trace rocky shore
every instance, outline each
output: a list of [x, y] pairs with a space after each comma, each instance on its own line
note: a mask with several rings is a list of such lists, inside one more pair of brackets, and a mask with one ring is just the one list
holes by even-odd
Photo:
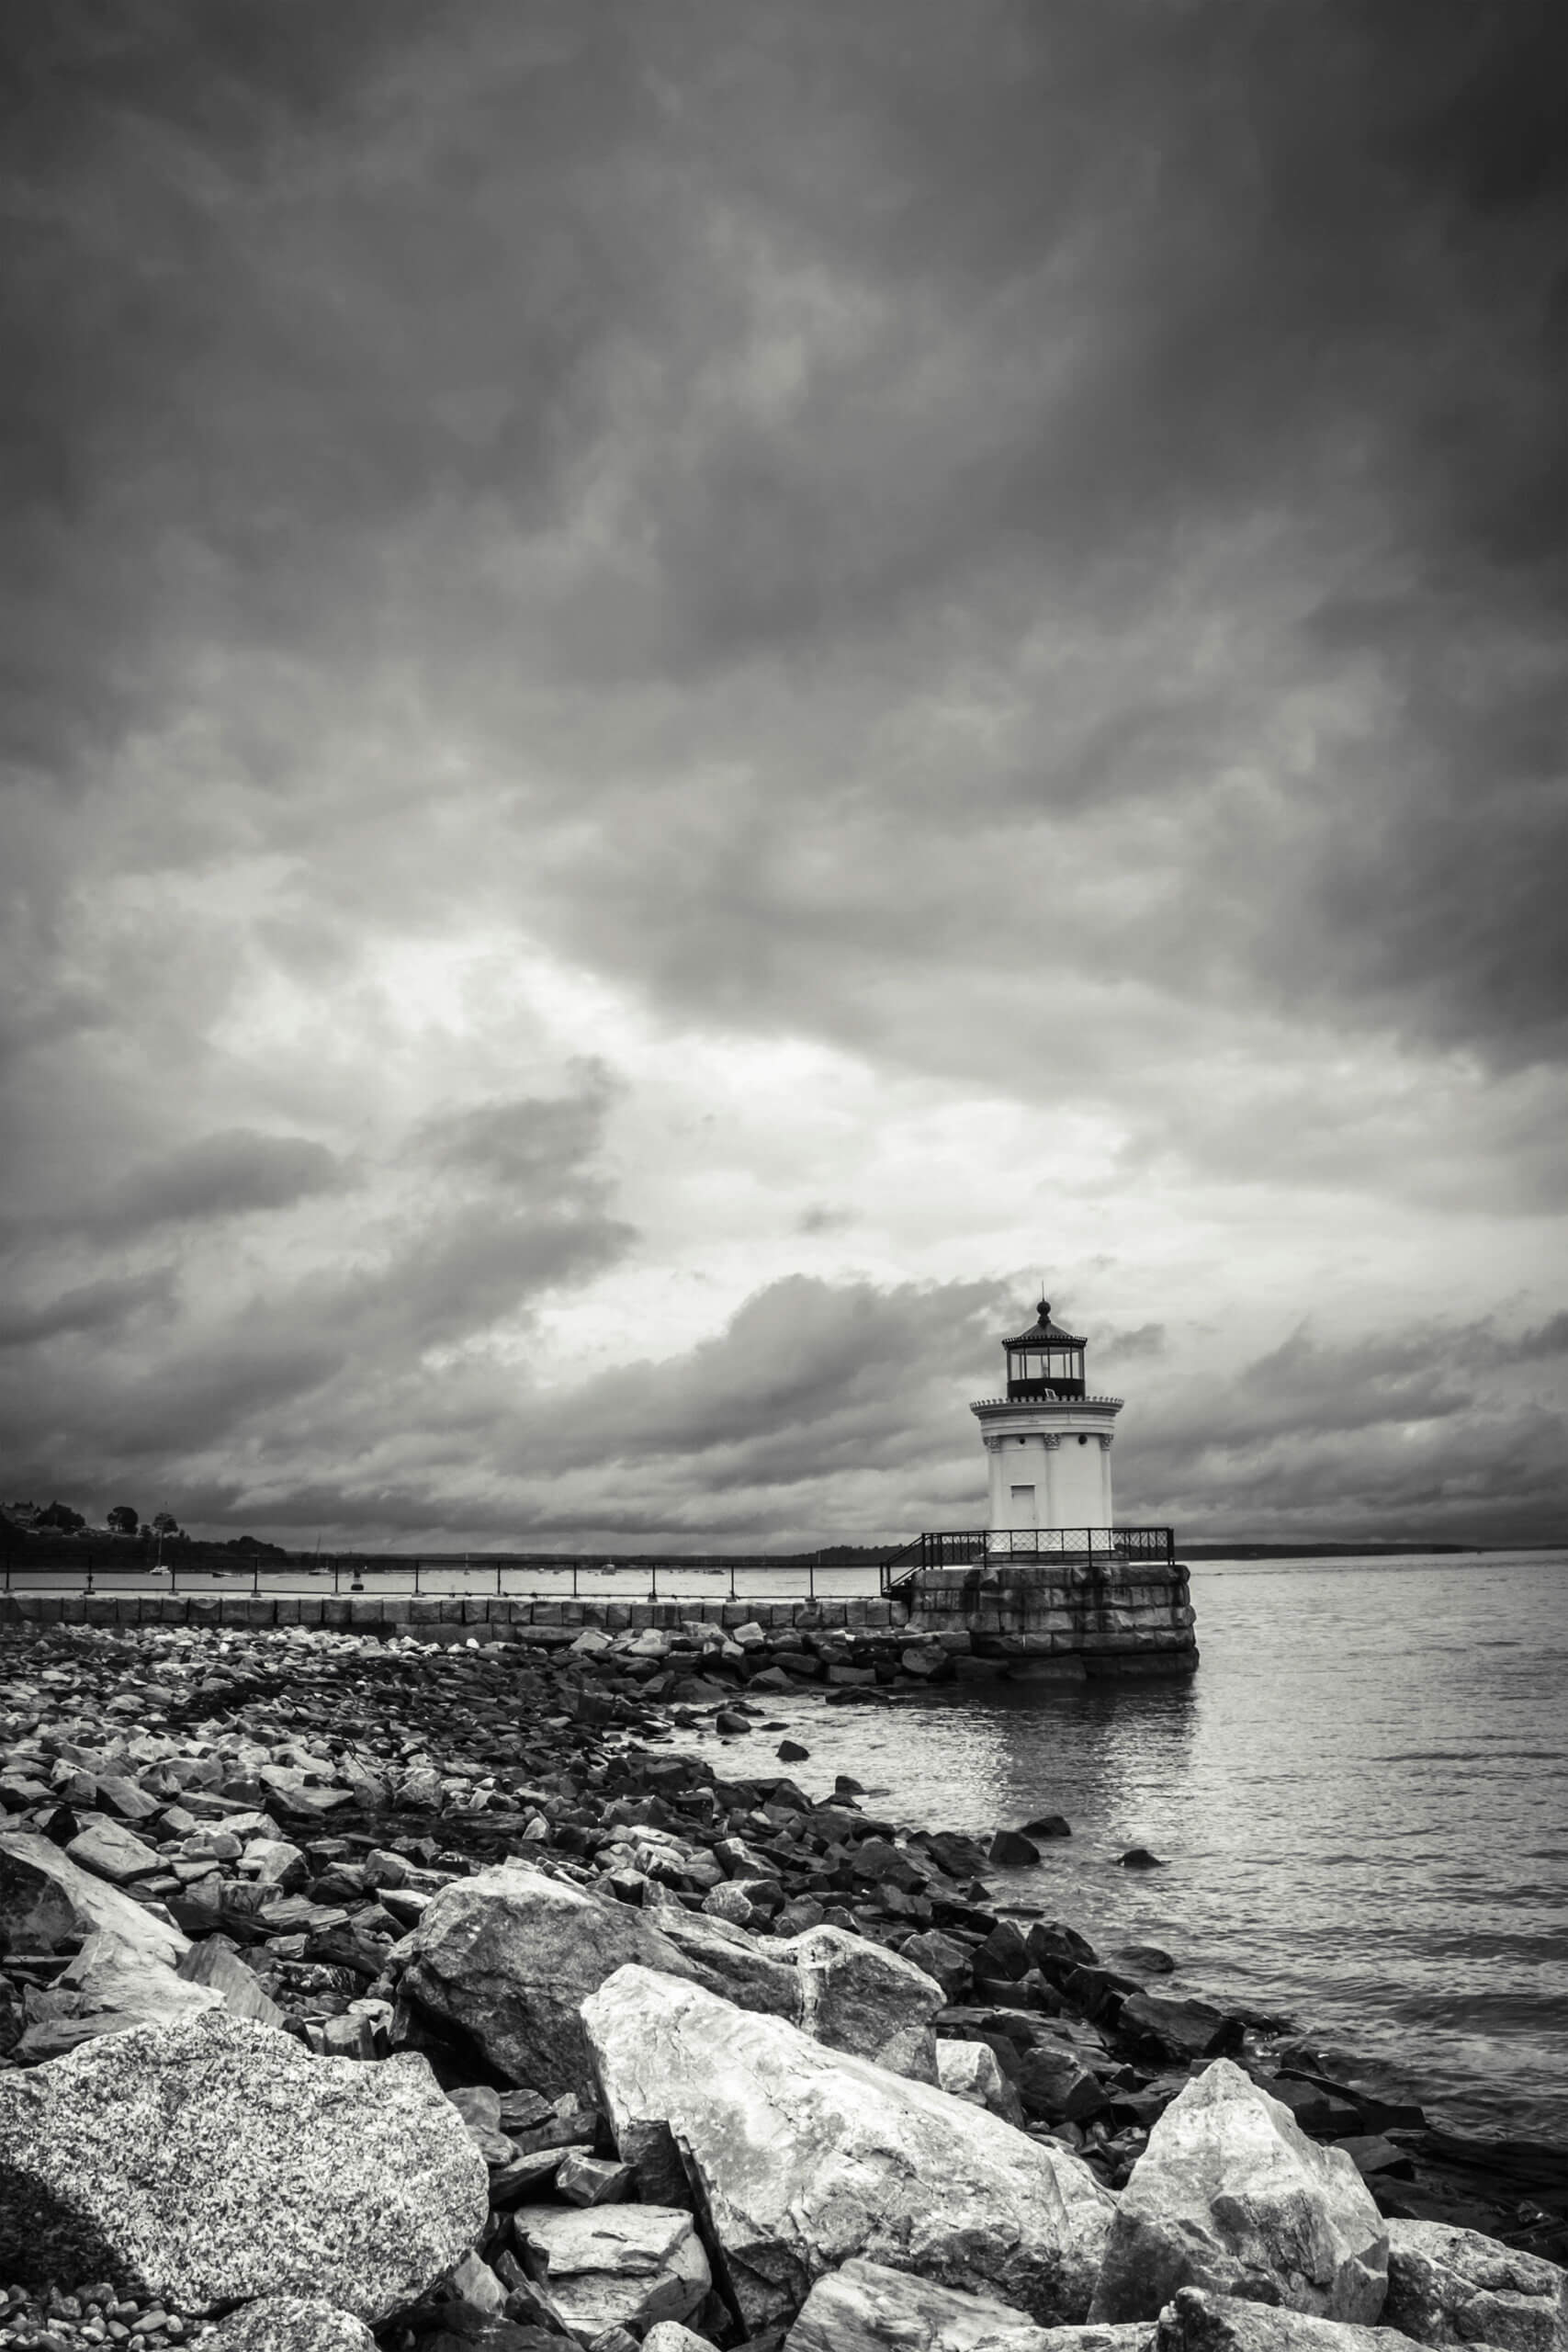
[[[1052, 1815], [983, 1840], [874, 1816], [852, 1782], [813, 1793], [802, 1744], [781, 1742], [777, 1778], [726, 1779], [722, 1735], [757, 1728], [779, 1690], [822, 1683], [826, 1703], [897, 1704], [901, 1689], [953, 1671], [941, 1640], [880, 1628], [692, 1623], [615, 1633], [543, 1627], [495, 1643], [313, 1630], [10, 1625], [0, 1647], [0, 2352], [203, 2344], [223, 2352], [696, 2352], [703, 2345], [795, 2352], [1402, 2352], [1404, 2342], [1568, 2352], [1568, 2177], [1551, 2151], [1443, 2133], [1397, 2086], [1263, 2018], [1176, 1993], [1171, 1958], [1145, 1947], [1100, 1955], [1072, 1927], [1010, 1905], [1007, 1873], [1068, 1827]], [[671, 1725], [717, 1731], [712, 1760], [671, 1747]]]

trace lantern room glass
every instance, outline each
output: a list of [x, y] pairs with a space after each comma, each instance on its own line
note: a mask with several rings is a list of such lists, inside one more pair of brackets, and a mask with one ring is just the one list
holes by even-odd
[[1084, 1394], [1084, 1350], [1080, 1347], [1021, 1345], [1008, 1347], [1008, 1389], [1010, 1396], [1049, 1395], [1072, 1396]]

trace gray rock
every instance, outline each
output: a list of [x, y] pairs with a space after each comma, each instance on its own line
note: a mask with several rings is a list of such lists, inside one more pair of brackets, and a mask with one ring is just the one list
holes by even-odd
[[643, 2340], [643, 2352], [713, 2352], [712, 2339], [698, 2335], [680, 2322], [663, 2321], [655, 2324]]
[[73, 1862], [47, 1838], [30, 1832], [0, 1833], [0, 1924], [16, 1950], [48, 1951], [65, 1939], [108, 1932], [146, 1957], [175, 1966], [191, 1947], [180, 1929], [152, 1917], [141, 1905]]
[[1023, 2124], [1023, 2111], [1017, 2091], [1003, 2073], [994, 2050], [986, 2042], [964, 2040], [940, 2040], [936, 2045], [937, 2078], [941, 2089], [986, 2109], [1019, 2128]]
[[[857, 2256], [814, 2285], [786, 2338], [785, 2352], [1054, 2352], [1058, 2337], [1013, 2306], [990, 2297], [955, 2290]], [[1150, 2336], [1152, 2329], [1113, 2332]]]
[[908, 2028], [894, 2034], [874, 2052], [874, 2063], [894, 2075], [940, 2087], [936, 2039], [931, 2030]]
[[1025, 2111], [1034, 2119], [1050, 2124], [1085, 2120], [1103, 2111], [1109, 2101], [1099, 2079], [1069, 2043], [1042, 2037], [1021, 2054], [1016, 2087]]
[[292, 1842], [273, 1837], [261, 1837], [246, 1847], [244, 1857], [247, 1873], [260, 1885], [275, 1888], [283, 1893], [301, 1892], [310, 1878], [309, 1865], [302, 1850]]
[[[805, 2032], [831, 2048], [875, 2059], [895, 2038], [924, 2032], [947, 1999], [940, 1984], [912, 1962], [873, 1941], [840, 1928], [822, 1924], [790, 1939], [801, 1991], [796, 2021]], [[935, 2080], [934, 2061], [926, 2078]], [[911, 2071], [907, 2065], [895, 2065], [895, 2072]]]
[[503, 2075], [552, 2095], [586, 2086], [588, 2064], [579, 2012], [583, 2000], [620, 1966], [635, 1962], [682, 1979], [694, 1975], [693, 1966], [656, 1923], [660, 1915], [602, 1900], [520, 1863], [507, 1862], [446, 1886], [428, 1906], [412, 1938], [400, 1990], [430, 2014], [460, 2027]]
[[225, 1936], [217, 1933], [202, 1939], [181, 1960], [176, 1973], [193, 1986], [209, 1987], [232, 2014], [272, 2027], [282, 2028], [283, 2012], [265, 1992], [258, 1977]]
[[280, 2295], [262, 2298], [230, 2313], [203, 2339], [204, 2352], [374, 2352], [374, 2338], [363, 2321], [321, 2299]]
[[140, 1943], [128, 1942], [110, 1930], [93, 1934], [58, 1981], [58, 1989], [75, 1996], [80, 2018], [102, 2018], [104, 2030], [116, 2030], [130, 2023], [165, 2022], [205, 2012], [221, 2004], [220, 1990], [187, 1979]]
[[903, 1948], [902, 1955], [939, 1982], [951, 2001], [958, 1998], [971, 1976], [971, 1949], [939, 1930], [931, 1929], [911, 1937]]
[[1098, 2322], [1153, 2319], [1180, 2287], [1192, 2286], [1348, 2323], [1371, 2323], [1382, 2310], [1387, 2281], [1386, 2228], [1351, 2159], [1307, 2141], [1286, 2109], [1263, 2092], [1234, 2064], [1221, 2058], [1184, 2088], [1160, 2116], [1122, 2193], [1089, 2316]]
[[623, 2201], [629, 2197], [636, 2181], [631, 2167], [612, 2159], [592, 2157], [577, 2149], [565, 2150], [556, 2174], [557, 2193], [570, 2204], [584, 2208]]
[[1179, 2290], [1172, 2301], [1160, 2314], [1155, 2336], [1155, 2352], [1414, 2352], [1413, 2341], [1393, 2328], [1340, 2323], [1291, 2310], [1187, 2287]]
[[1388, 2293], [1382, 2314], [1384, 2323], [1427, 2346], [1472, 2346], [1482, 2342], [1507, 2352], [1568, 2352], [1568, 2272], [1545, 2258], [1510, 2248], [1479, 2233], [1434, 2222], [1396, 2220], [1389, 2222]]
[[795, 2019], [800, 2007], [800, 1981], [790, 1945], [774, 1939], [765, 1942], [744, 1927], [712, 1912], [691, 1913], [677, 1902], [659, 1905], [649, 1916], [690, 1962], [694, 1975], [709, 1990], [741, 2007]]
[[471, 2309], [488, 2317], [497, 2317], [503, 2312], [507, 2299], [507, 2290], [494, 2270], [471, 2250], [448, 2272], [444, 2290]]
[[158, 1873], [164, 1866], [155, 1851], [123, 1824], [105, 1817], [92, 1819], [64, 1849], [68, 1858], [85, 1870], [115, 1884], [126, 1884]]
[[547, 2264], [547, 2290], [570, 2332], [583, 2345], [601, 2332], [618, 2324], [639, 2333], [658, 2321], [688, 2319], [705, 2301], [712, 2282], [709, 2264], [689, 2211], [660, 2207], [616, 2205], [573, 2211], [551, 2208], [525, 2208], [516, 2215], [516, 2230]]
[[923, 2083], [900, 2079], [867, 2060], [825, 2048], [783, 2020], [745, 2013], [693, 1985], [634, 1966], [620, 1971], [584, 2004], [583, 2019], [604, 2105], [623, 2158], [654, 2179], [669, 2179], [674, 2147], [700, 2196], [727, 2273], [726, 2287], [751, 2331], [795, 2315], [816, 2278], [858, 2255], [966, 2291], [1001, 2293], [1042, 2323], [1084, 2317], [1115, 2206], [1087, 2167], [1063, 2150], [1036, 2143], [989, 2114]]
[[124, 2294], [165, 2299], [185, 2313], [279, 2293], [318, 2297], [373, 2323], [417, 2296], [464, 2253], [486, 2224], [486, 2167], [423, 2057], [406, 2052], [378, 2065], [314, 2058], [295, 2039], [219, 2009], [170, 2026], [144, 2026], [93, 2042], [32, 2072], [0, 2075], [0, 2275], [36, 2284], [88, 2276], [109, 2278]]

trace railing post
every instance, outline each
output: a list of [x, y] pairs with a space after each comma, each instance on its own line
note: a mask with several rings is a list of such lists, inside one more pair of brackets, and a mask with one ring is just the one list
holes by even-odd
[[420, 1584], [421, 1564], [420, 1559], [416, 1557], [413, 1566], [413, 1589], [415, 1595], [419, 1594], [421, 1589]]
[[649, 1600], [656, 1602], [658, 1599], [657, 1581], [657, 1561], [650, 1563], [650, 1582]]
[[808, 1598], [814, 1601], [815, 1596], [815, 1563], [808, 1562], [807, 1566], [808, 1578]]
[[579, 1575], [579, 1565], [574, 1561], [571, 1567], [571, 1589], [573, 1599], [577, 1598], [580, 1592]]

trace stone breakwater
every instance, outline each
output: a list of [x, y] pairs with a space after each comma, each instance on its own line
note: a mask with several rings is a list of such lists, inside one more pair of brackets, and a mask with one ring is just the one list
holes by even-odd
[[[827, 1598], [783, 1601], [573, 1600], [428, 1594], [7, 1594], [0, 1597], [0, 1623], [98, 1626], [295, 1627], [354, 1632], [413, 1633], [425, 1641], [521, 1642], [547, 1646], [589, 1628], [612, 1635], [654, 1631], [679, 1636], [686, 1627], [778, 1647], [797, 1677], [831, 1679], [832, 1668], [887, 1668], [886, 1640], [906, 1634], [928, 1679], [1058, 1679], [1191, 1672], [1199, 1663], [1187, 1568], [1179, 1563], [1031, 1561], [1027, 1564], [999, 1561], [986, 1569], [921, 1571], [895, 1597]], [[869, 1642], [874, 1653], [858, 1658], [854, 1648]]]
[[[1549, 2152], [1450, 2140], [1371, 2071], [1292, 2040], [1280, 2023], [1174, 1994], [1172, 1959], [1145, 1947], [1100, 1956], [1070, 1927], [1010, 1907], [1006, 1874], [1066, 1823], [1002, 1824], [984, 1842], [874, 1816], [851, 1782], [815, 1796], [792, 1777], [726, 1778], [724, 1732], [757, 1729], [777, 1690], [816, 1679], [829, 1703], [890, 1705], [955, 1655], [908, 1625], [717, 1625], [695, 1616], [671, 1625], [539, 1628], [550, 1638], [423, 1645], [404, 1632], [17, 1623], [0, 1636], [0, 2345], [28, 2352], [204, 2344], [214, 2352], [1404, 2352], [1407, 2344], [1568, 2352], [1562, 2203]], [[712, 1760], [669, 1747], [671, 1722], [718, 1733]]]

